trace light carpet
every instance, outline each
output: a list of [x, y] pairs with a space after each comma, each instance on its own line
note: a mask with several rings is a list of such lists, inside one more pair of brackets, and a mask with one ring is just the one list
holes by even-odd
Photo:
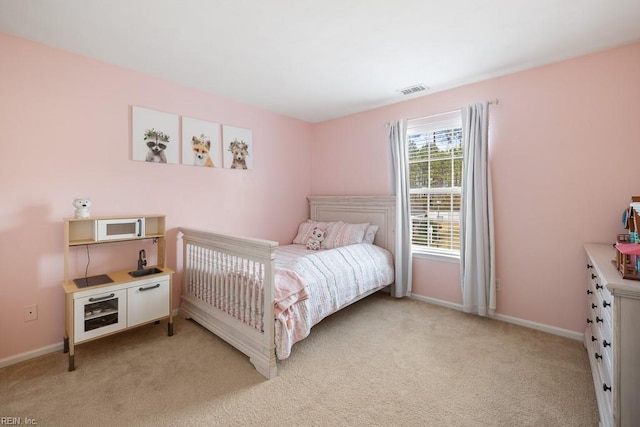
[[398, 300], [378, 293], [324, 320], [312, 330], [311, 336], [294, 346], [291, 358], [278, 362], [278, 377], [268, 381], [254, 370], [247, 357], [192, 321], [176, 317], [174, 337], [166, 335], [166, 323], [149, 325], [77, 346], [75, 372], [67, 372], [67, 354], [54, 353], [0, 369], [0, 416], [35, 420], [38, 426], [479, 426], [598, 426], [598, 413], [587, 354], [581, 342], [409, 299]]

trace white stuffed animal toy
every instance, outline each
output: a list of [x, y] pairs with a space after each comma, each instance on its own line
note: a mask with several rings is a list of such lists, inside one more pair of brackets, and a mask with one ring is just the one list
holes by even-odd
[[72, 204], [75, 208], [75, 218], [90, 218], [90, 213], [89, 209], [91, 205], [90, 199], [86, 198], [75, 198]]
[[314, 227], [312, 231], [311, 235], [308, 239], [306, 245], [307, 249], [314, 250], [319, 250], [321, 246], [322, 241], [324, 241], [325, 237], [325, 231], [324, 231], [317, 227]]

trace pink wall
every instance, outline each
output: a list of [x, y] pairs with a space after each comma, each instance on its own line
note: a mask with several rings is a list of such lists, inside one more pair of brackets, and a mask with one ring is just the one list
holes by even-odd
[[[176, 227], [187, 226], [287, 242], [295, 235], [297, 224], [308, 217], [306, 198], [311, 189], [310, 158], [311, 126], [307, 123], [203, 93], [189, 88], [0, 33], [0, 123], [0, 152], [3, 164], [0, 170], [0, 258], [2, 277], [0, 288], [0, 359], [59, 343], [63, 335], [63, 218], [73, 216], [73, 197], [92, 197], [92, 215], [166, 213], [169, 230], [168, 267], [176, 268]], [[254, 130], [254, 169], [246, 171], [154, 164], [130, 160], [130, 105], [135, 105]], [[139, 245], [119, 245], [119, 256], [108, 261], [100, 255], [101, 248], [93, 247], [90, 274], [105, 273], [102, 269], [135, 267]], [[23, 307], [37, 303], [39, 320], [27, 323], [23, 322]], [[179, 275], [174, 282], [174, 306], [178, 305], [181, 288]], [[77, 254], [78, 262], [84, 264], [84, 254]]]
[[[390, 194], [390, 158], [384, 123], [392, 119], [417, 117], [453, 110], [470, 103], [499, 98], [499, 105], [490, 107], [490, 157], [493, 173], [496, 234], [496, 266], [502, 289], [497, 294], [497, 311], [501, 314], [579, 332], [583, 330], [586, 311], [584, 242], [613, 242], [617, 233], [622, 231], [620, 217], [631, 195], [640, 195], [640, 170], [638, 166], [640, 123], [640, 43], [623, 47], [478, 83], [314, 125], [312, 193], [317, 194]], [[458, 264], [414, 258], [414, 292], [419, 295], [461, 304]]]
[[[313, 125], [213, 96], [189, 88], [0, 33], [0, 94], [0, 153], [4, 162], [0, 172], [0, 266], [4, 276], [0, 288], [0, 359], [60, 343], [63, 334], [62, 253], [62, 218], [73, 215], [72, 199], [79, 195], [93, 198], [92, 215], [147, 213], [166, 213], [169, 227], [168, 266], [179, 268], [174, 241], [181, 225], [289, 242], [298, 223], [307, 217], [307, 194], [390, 194], [390, 163], [384, 124], [391, 119], [421, 116], [452, 110], [470, 102], [498, 98], [501, 104], [491, 107], [491, 157], [494, 181], [498, 276], [503, 288], [498, 294], [498, 313], [574, 331], [582, 331], [586, 307], [583, 243], [591, 241], [611, 242], [620, 230], [619, 217], [630, 195], [639, 193], [640, 170], [633, 163], [640, 131], [640, 43], [516, 74]], [[178, 165], [161, 165], [130, 161], [129, 110], [131, 104], [253, 130], [255, 146], [253, 171], [211, 170]], [[455, 303], [460, 303], [458, 264], [416, 258], [414, 265], [414, 293]], [[115, 259], [97, 251], [90, 275], [110, 266], [126, 268], [134, 263], [139, 245], [120, 246]], [[39, 320], [23, 322], [23, 306], [38, 304]], [[175, 279], [174, 302], [179, 303], [180, 276]]]

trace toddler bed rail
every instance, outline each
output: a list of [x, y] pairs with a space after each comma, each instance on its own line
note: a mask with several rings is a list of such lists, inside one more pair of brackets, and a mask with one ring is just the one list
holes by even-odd
[[266, 377], [271, 378], [277, 375], [274, 335], [274, 261], [277, 242], [264, 240], [229, 236], [187, 228], [179, 228], [183, 241], [183, 292], [180, 310], [183, 315], [196, 321], [247, 355], [258, 371]]

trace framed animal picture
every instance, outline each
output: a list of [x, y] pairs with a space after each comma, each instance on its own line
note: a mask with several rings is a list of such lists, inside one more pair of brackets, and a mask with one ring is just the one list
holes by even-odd
[[158, 163], [168, 163], [177, 164], [179, 159], [179, 120], [177, 115], [172, 114], [135, 106], [132, 106], [132, 160]]
[[240, 128], [224, 125], [223, 128], [223, 136], [224, 168], [235, 169], [253, 169], [253, 151], [252, 130]]
[[215, 123], [182, 116], [182, 164], [204, 167], [221, 167], [220, 125]]

